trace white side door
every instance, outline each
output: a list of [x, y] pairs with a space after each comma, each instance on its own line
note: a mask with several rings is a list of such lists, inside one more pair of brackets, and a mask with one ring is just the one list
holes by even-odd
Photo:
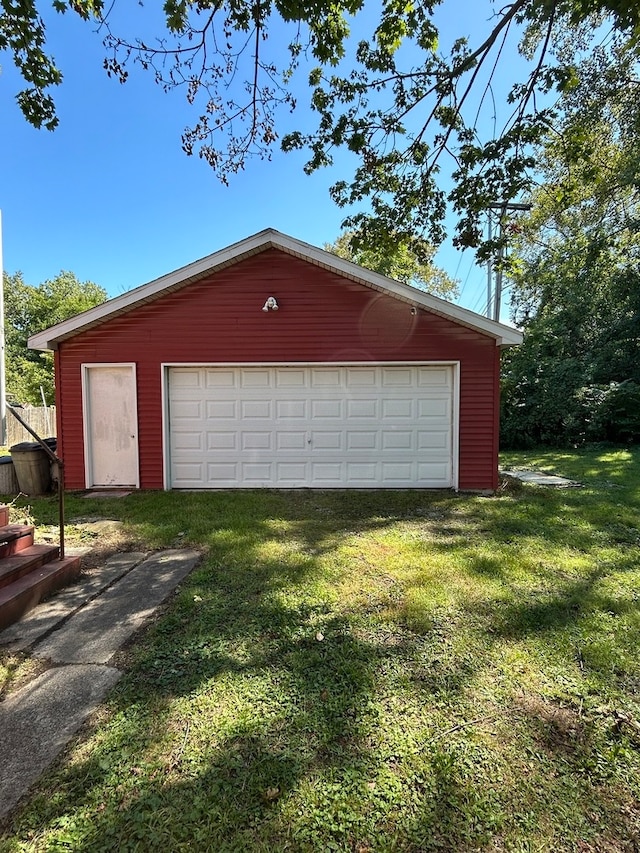
[[105, 364], [83, 365], [83, 405], [86, 487], [139, 487], [137, 403], [135, 363], [122, 364]]

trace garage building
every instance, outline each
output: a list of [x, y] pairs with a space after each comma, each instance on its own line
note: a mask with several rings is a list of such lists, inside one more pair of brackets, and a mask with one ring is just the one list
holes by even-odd
[[67, 488], [223, 489], [232, 488], [443, 488], [489, 490], [498, 485], [499, 371], [501, 347], [520, 344], [521, 332], [361, 267], [270, 228], [35, 335], [28, 341], [31, 348], [55, 351], [58, 450], [64, 459]]

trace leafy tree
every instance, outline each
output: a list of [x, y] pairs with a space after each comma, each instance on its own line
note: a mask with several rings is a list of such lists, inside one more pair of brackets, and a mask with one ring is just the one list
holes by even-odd
[[[515, 320], [525, 328], [524, 344], [506, 355], [503, 367], [503, 443], [514, 446], [607, 440], [640, 442], [640, 260], [638, 140], [628, 136], [630, 126], [638, 121], [640, 107], [634, 94], [623, 88], [605, 103], [599, 100], [599, 90], [610, 83], [596, 74], [596, 61], [591, 95], [582, 94], [580, 110], [593, 116], [591, 126], [581, 126], [573, 113], [568, 111], [562, 133], [552, 136], [540, 154], [540, 164], [546, 180], [534, 194], [532, 214], [521, 224], [512, 303]], [[583, 148], [590, 153], [577, 164], [572, 149]]]
[[80, 282], [72, 272], [62, 272], [53, 279], [46, 281], [35, 287], [25, 283], [22, 274], [4, 275], [5, 303], [6, 390], [9, 402], [42, 405], [42, 387], [47, 404], [54, 404], [53, 358], [50, 353], [41, 353], [26, 348], [29, 336], [105, 301], [108, 295], [103, 288], [91, 282]]
[[604, 241], [598, 242], [584, 235], [576, 235], [573, 241], [564, 241], [525, 267], [523, 274], [536, 293], [532, 309], [529, 295], [523, 345], [508, 352], [503, 360], [502, 415], [502, 441], [505, 446], [577, 444], [587, 441], [640, 441], [640, 409], [637, 405], [640, 388], [640, 277], [636, 264], [629, 264], [615, 245]]
[[[124, 83], [133, 64], [151, 72], [159, 86], [184, 91], [198, 118], [183, 134], [184, 151], [204, 157], [224, 182], [252, 156], [268, 158], [281, 132], [279, 109], [293, 110], [298, 101], [295, 73], [307, 65], [309, 102], [317, 123], [315, 130], [289, 132], [279, 143], [287, 150], [303, 148], [309, 151], [308, 172], [331, 163], [336, 148], [346, 148], [357, 158], [354, 176], [336, 182], [331, 193], [340, 206], [368, 203], [369, 210], [347, 216], [345, 226], [358, 229], [368, 245], [393, 245], [394, 240], [420, 234], [433, 246], [442, 241], [445, 208], [450, 204], [459, 218], [455, 240], [461, 245], [477, 245], [481, 239], [480, 216], [490, 202], [511, 200], [529, 188], [536, 163], [532, 148], [555, 127], [563, 109], [575, 110], [575, 129], [588, 126], [591, 113], [579, 103], [595, 76], [579, 59], [592, 52], [606, 70], [597, 86], [605, 97], [634, 82], [625, 74], [636, 66], [640, 49], [640, 5], [622, 0], [510, 0], [497, 13], [487, 2], [490, 29], [474, 43], [462, 33], [446, 54], [439, 42], [436, 14], [443, 0], [412, 4], [385, 0], [371, 29], [356, 43], [350, 36], [350, 21], [365, 9], [364, 0], [335, 0], [331, 3], [300, 0], [166, 0], [164, 31], [129, 39], [120, 33], [115, 6], [92, 0], [52, 0], [59, 13], [68, 8], [85, 18], [99, 21], [106, 49], [105, 69]], [[0, 0], [0, 48], [10, 51], [28, 86], [17, 96], [26, 118], [37, 127], [54, 128], [58, 122], [50, 89], [61, 82], [61, 72], [46, 51], [45, 28], [36, 0]], [[481, 138], [479, 116], [492, 107], [495, 80], [511, 74], [506, 45], [516, 39], [529, 71], [510, 89], [507, 121]], [[454, 188], [445, 190], [440, 175], [448, 165]], [[579, 143], [573, 151], [578, 163], [590, 154]], [[282, 43], [282, 26], [291, 36]]]
[[[344, 231], [333, 243], [324, 245], [324, 249], [366, 268], [446, 299], [455, 299], [458, 294], [458, 283], [443, 270], [433, 264], [432, 260], [426, 263], [421, 262], [416, 251], [416, 241], [410, 244], [401, 239], [396, 242], [392, 251], [384, 250], [378, 246], [370, 247], [360, 241], [355, 231]], [[434, 251], [432, 247], [419, 244], [421, 258], [429, 255], [433, 259]]]

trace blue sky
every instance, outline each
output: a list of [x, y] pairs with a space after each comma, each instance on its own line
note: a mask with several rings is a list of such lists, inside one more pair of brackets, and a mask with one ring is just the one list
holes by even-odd
[[[103, 51], [100, 36], [72, 13], [50, 16], [49, 46], [64, 74], [64, 80], [54, 93], [61, 125], [53, 132], [35, 130], [24, 121], [13, 98], [21, 83], [7, 56], [0, 54], [0, 112], [3, 132], [0, 136], [0, 207], [2, 211], [4, 268], [9, 274], [21, 270], [27, 283], [37, 284], [65, 269], [103, 286], [112, 297], [270, 226], [317, 246], [337, 238], [344, 213], [329, 200], [328, 187], [338, 178], [349, 177], [348, 157], [340, 157], [335, 167], [307, 176], [302, 171], [305, 155], [275, 153], [271, 162], [253, 161], [225, 187], [219, 183], [209, 166], [196, 156], [187, 157], [181, 149], [180, 134], [194, 116], [181, 95], [165, 95], [148, 74], [134, 73], [124, 86], [108, 78], [102, 67]], [[471, 251], [462, 254], [445, 244], [436, 261], [461, 282], [461, 305], [483, 312], [486, 300], [486, 272], [474, 264]], [[488, 26], [491, 4], [465, 4], [464, 31], [452, 3], [441, 21], [444, 34], [479, 36]]]

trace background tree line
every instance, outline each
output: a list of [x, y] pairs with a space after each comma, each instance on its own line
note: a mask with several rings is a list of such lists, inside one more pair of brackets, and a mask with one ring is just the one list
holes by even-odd
[[30, 336], [105, 301], [108, 295], [103, 288], [89, 281], [81, 282], [73, 273], [62, 271], [55, 277], [36, 286], [26, 283], [20, 272], [4, 275], [6, 384], [7, 401], [11, 403], [39, 406], [43, 404], [43, 398], [47, 405], [53, 405], [55, 401], [53, 365], [53, 353], [28, 350], [27, 341]]
[[[577, 69], [580, 82], [565, 99], [562, 118], [536, 150], [540, 185], [531, 193], [532, 212], [518, 224], [510, 270], [513, 278], [512, 317], [525, 333], [524, 344], [505, 353], [502, 376], [502, 446], [525, 447], [541, 444], [562, 445], [597, 441], [636, 442], [640, 440], [640, 82], [636, 57], [613, 39], [586, 57]], [[558, 38], [558, 50], [577, 51], [577, 36], [573, 33]]]

